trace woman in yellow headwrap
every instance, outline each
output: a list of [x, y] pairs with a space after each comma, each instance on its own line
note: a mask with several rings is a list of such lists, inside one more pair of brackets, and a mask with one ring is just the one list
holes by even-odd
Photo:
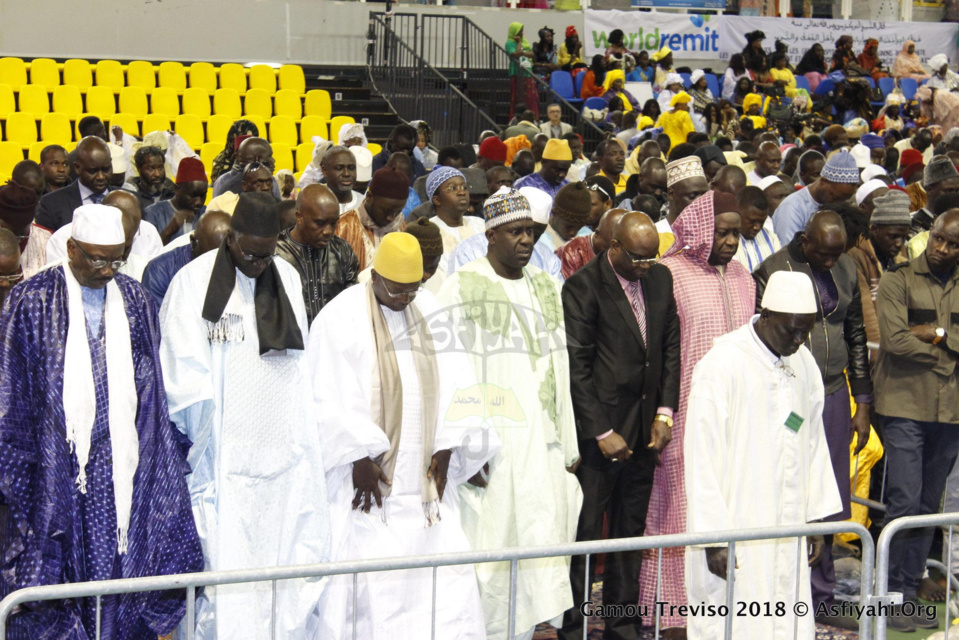
[[766, 119], [762, 115], [763, 103], [763, 99], [760, 94], [750, 93], [743, 99], [743, 108], [744, 114], [739, 120], [750, 119], [753, 123], [754, 130], [761, 130], [766, 128]]
[[689, 105], [692, 101], [692, 97], [685, 91], [681, 91], [670, 99], [670, 110], [661, 115], [655, 126], [663, 128], [663, 132], [669, 137], [671, 149], [678, 145], [686, 142], [689, 134], [696, 130], [689, 114]]
[[530, 43], [524, 36], [524, 24], [517, 22], [512, 22], [508, 30], [508, 39], [504, 47], [510, 58], [508, 73], [510, 82], [511, 99], [510, 104], [510, 118], [512, 119], [516, 105], [522, 103], [529, 109], [533, 111], [538, 120], [539, 114], [539, 103], [535, 81], [531, 73], [533, 53]]
[[640, 110], [640, 106], [636, 98], [623, 88], [625, 83], [625, 72], [621, 69], [614, 69], [607, 71], [604, 81], [603, 87], [605, 91], [603, 97], [606, 101], [608, 106], [612, 102], [614, 98], [620, 98], [622, 105], [622, 111]]

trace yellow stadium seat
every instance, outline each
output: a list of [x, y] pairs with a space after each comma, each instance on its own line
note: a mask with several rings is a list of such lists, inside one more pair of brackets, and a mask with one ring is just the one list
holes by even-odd
[[116, 111], [116, 99], [112, 90], [110, 87], [94, 86], [88, 90], [86, 98], [86, 112], [96, 115], [102, 119], [109, 119]]
[[70, 119], [67, 115], [60, 113], [48, 113], [43, 116], [41, 123], [40, 139], [44, 142], [52, 144], [63, 144], [72, 141], [72, 131], [70, 123]]
[[275, 143], [272, 146], [275, 163], [274, 174], [283, 169], [289, 169], [291, 172], [295, 170], [294, 163], [294, 158], [291, 145]]
[[0, 84], [0, 119], [5, 119], [10, 114], [16, 112], [16, 104], [13, 89], [10, 85], [4, 84]]
[[229, 63], [219, 66], [219, 85], [220, 89], [228, 88], [233, 89], [241, 94], [245, 93], [247, 89], [247, 83], [246, 72], [243, 66], [233, 63]]
[[182, 63], [168, 61], [162, 62], [159, 66], [158, 87], [170, 88], [180, 94], [186, 89], [187, 85], [186, 71]]
[[269, 127], [269, 141], [274, 144], [278, 143], [287, 145], [291, 147], [296, 146], [297, 142], [297, 129], [294, 120], [288, 116], [275, 116], [270, 120]]
[[305, 170], [312, 160], [313, 153], [315, 146], [312, 142], [300, 143], [296, 148], [295, 158], [296, 164], [296, 169], [299, 173]]
[[37, 123], [32, 113], [18, 112], [9, 115], [6, 122], [6, 132], [5, 139], [20, 145], [23, 150], [28, 149], [31, 144], [38, 141]]
[[[74, 119], [80, 114], [84, 112], [82, 97], [79, 88], [68, 85], [63, 86], [58, 86], [53, 89], [53, 112], [60, 113]], [[110, 98], [112, 102], [112, 94]]]
[[22, 113], [32, 114], [35, 119], [39, 120], [43, 114], [50, 112], [49, 98], [45, 87], [37, 85], [28, 84], [21, 87], [18, 98], [18, 111]]
[[304, 111], [305, 115], [319, 116], [325, 120], [329, 120], [332, 116], [331, 98], [328, 91], [316, 89], [308, 91], [306, 95]]
[[271, 66], [261, 64], [250, 66], [249, 73], [249, 89], [261, 89], [272, 95], [276, 90], [276, 74]]
[[136, 137], [140, 136], [137, 118], [130, 114], [124, 113], [116, 113], [109, 120], [110, 128], [117, 126], [121, 127], [125, 133]]
[[0, 60], [0, 83], [10, 85], [17, 92], [21, 86], [28, 84], [26, 65], [23, 60], [17, 57], [2, 57]]
[[150, 97], [150, 112], [152, 113], [165, 115], [174, 120], [180, 114], [180, 108], [179, 99], [175, 90], [168, 87], [156, 87]]
[[156, 74], [152, 63], [141, 60], [130, 61], [127, 67], [127, 86], [143, 88], [146, 93], [151, 93], [156, 86]]
[[326, 119], [315, 115], [308, 115], [303, 118], [300, 124], [300, 139], [301, 143], [312, 143], [312, 136], [320, 136], [328, 140], [329, 134], [328, 123]]
[[165, 116], [157, 114], [148, 114], [143, 118], [142, 129], [142, 133], [144, 136], [154, 131], [168, 131], [171, 129], [170, 120]]
[[302, 116], [302, 99], [300, 95], [294, 91], [285, 89], [281, 89], [274, 94], [275, 111], [276, 115], [282, 115], [291, 117], [297, 122], [301, 120]]
[[64, 63], [63, 72], [63, 84], [77, 87], [82, 92], [86, 92], [93, 84], [92, 68], [90, 64], [87, 60], [79, 59], [69, 59]]
[[208, 95], [212, 95], [217, 89], [217, 82], [216, 69], [211, 63], [205, 62], [196, 62], [191, 65], [189, 71], [189, 88], [198, 88], [206, 91]]
[[199, 116], [204, 120], [210, 117], [211, 111], [210, 97], [205, 89], [192, 87], [184, 90], [183, 97], [182, 112]]
[[7, 177], [11, 176], [14, 166], [18, 163], [24, 160], [23, 151], [22, 147], [18, 143], [10, 141], [0, 142], [0, 174]]
[[122, 66], [117, 60], [101, 60], [96, 63], [95, 69], [96, 85], [97, 86], [110, 88], [114, 94], [118, 94], [125, 85], [125, 80]]
[[375, 143], [368, 143], [367, 148], [374, 156], [378, 155], [382, 150], [382, 145]]
[[195, 150], [199, 150], [204, 143], [204, 134], [203, 123], [200, 117], [192, 114], [183, 114], [176, 116], [174, 129], [177, 134], [186, 141], [188, 145]]
[[30, 83], [37, 85], [44, 86], [48, 92], [52, 92], [56, 86], [60, 86], [60, 73], [56, 61], [49, 58], [36, 58], [31, 61], [30, 68]]
[[223, 149], [223, 144], [219, 142], [205, 142], [200, 149], [200, 158], [203, 163], [208, 177], [212, 172], [212, 168], [213, 162], [216, 157]]
[[39, 164], [41, 161], [41, 153], [43, 149], [51, 143], [39, 141], [30, 145], [27, 156], [27, 159], [31, 160]]
[[242, 112], [240, 99], [238, 91], [232, 88], [221, 88], [214, 93], [213, 108], [213, 113], [219, 115], [224, 115], [234, 120], [240, 118]]
[[260, 116], [256, 115], [250, 115], [245, 117], [243, 118], [253, 123], [257, 128], [260, 137], [267, 138], [267, 131], [266, 120]]
[[144, 118], [148, 112], [148, 103], [146, 91], [141, 87], [131, 87], [122, 87], [119, 97], [119, 111], [130, 114], [140, 119]]
[[206, 140], [210, 142], [216, 142], [222, 149], [225, 144], [229, 130], [233, 123], [233, 119], [223, 115], [212, 115], [207, 120], [207, 131]]
[[289, 90], [301, 96], [305, 93], [305, 79], [302, 67], [298, 65], [284, 64], [279, 68], [279, 81], [278, 85], [280, 90]]
[[354, 124], [355, 122], [354, 118], [349, 116], [335, 116], [330, 122], [330, 140], [335, 144], [339, 144], [339, 132], [342, 126], [346, 124]]
[[271, 96], [265, 90], [256, 88], [251, 88], [246, 94], [244, 98], [244, 116], [255, 115], [268, 120], [273, 114]]

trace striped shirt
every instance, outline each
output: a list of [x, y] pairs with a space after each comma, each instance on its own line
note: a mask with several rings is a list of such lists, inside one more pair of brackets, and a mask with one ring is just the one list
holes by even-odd
[[766, 224], [753, 239], [740, 238], [739, 247], [735, 255], [734, 259], [743, 265], [748, 271], [753, 272], [761, 262], [781, 248], [781, 244], [778, 237], [772, 229], [768, 218]]

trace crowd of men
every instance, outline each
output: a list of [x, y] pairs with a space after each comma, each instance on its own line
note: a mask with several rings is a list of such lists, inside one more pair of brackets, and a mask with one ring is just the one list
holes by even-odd
[[[231, 135], [235, 160], [214, 182], [215, 198], [204, 206], [210, 181], [200, 160], [141, 145], [132, 164], [96, 131], [79, 142], [68, 176], [64, 149], [47, 147], [39, 165], [26, 160], [0, 192], [0, 478], [4, 594], [27, 586], [158, 575], [526, 547], [646, 535], [713, 532], [850, 519], [852, 466], [870, 439], [881, 439], [888, 461], [885, 481], [886, 519], [937, 512], [959, 450], [959, 327], [959, 172], [949, 155], [932, 155], [908, 189], [882, 167], [858, 166], [847, 138], [802, 154], [793, 179], [775, 141], [763, 141], [754, 166], [733, 163], [714, 145], [642, 143], [628, 158], [622, 140], [604, 139], [587, 160], [575, 134], [536, 134], [534, 150], [518, 150], [494, 134], [448, 153], [428, 173], [413, 155], [418, 132], [401, 124], [361, 177], [363, 155], [343, 146], [318, 145], [315, 176], [284, 202], [274, 179], [271, 144], [259, 136]], [[196, 601], [196, 638], [337, 638], [423, 637], [528, 639], [546, 622], [564, 639], [580, 638], [597, 565], [580, 556], [506, 562], [207, 587]], [[855, 629], [859, 624], [832, 608], [836, 580], [832, 540], [810, 536], [808, 559], [789, 540], [740, 543], [732, 559], [723, 545], [606, 554], [602, 594], [602, 612], [605, 639], [637, 638], [643, 627], [658, 625], [664, 638], [720, 638], [724, 619], [678, 608], [688, 603], [726, 604], [725, 579], [734, 570], [736, 602], [787, 602], [784, 615], [734, 618], [733, 637], [813, 637], [815, 622]], [[9, 637], [153, 639], [184, 625], [184, 594], [147, 592], [24, 607], [10, 618]], [[924, 572], [932, 531], [895, 538], [889, 580], [911, 602], [928, 593]], [[907, 632], [939, 623], [900, 607], [889, 612], [889, 627]], [[795, 601], [812, 603], [814, 615], [796, 618]]]

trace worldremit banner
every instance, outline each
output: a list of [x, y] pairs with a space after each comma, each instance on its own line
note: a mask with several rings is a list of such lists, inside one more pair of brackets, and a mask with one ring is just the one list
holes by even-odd
[[879, 56], [887, 66], [891, 66], [896, 56], [902, 49], [903, 43], [908, 40], [915, 41], [917, 53], [925, 64], [930, 57], [939, 53], [946, 54], [954, 66], [957, 61], [957, 37], [959, 25], [952, 23], [906, 22], [892, 22], [861, 20], [835, 20], [788, 18], [771, 18], [719, 16], [719, 58], [726, 62], [732, 54], [739, 52], [745, 47], [745, 34], [757, 30], [763, 31], [767, 38], [763, 48], [771, 50], [777, 38], [789, 46], [789, 58], [796, 65], [805, 51], [818, 42], [825, 48], [829, 61], [835, 48], [835, 41], [844, 35], [853, 36], [855, 53], [861, 53], [866, 40], [873, 37], [879, 41]]
[[777, 38], [789, 44], [791, 62], [796, 65], [805, 51], [818, 41], [826, 50], [828, 62], [835, 47], [834, 43], [842, 34], [854, 37], [856, 53], [860, 53], [866, 39], [875, 38], [880, 41], [879, 54], [886, 65], [890, 65], [906, 40], [915, 41], [917, 54], [925, 61], [934, 54], [945, 53], [953, 64], [959, 62], [957, 50], [958, 25], [953, 23], [893, 22], [858, 20], [827, 20], [796, 18], [761, 18], [715, 15], [677, 14], [656, 12], [587, 10], [585, 14], [585, 43], [587, 56], [605, 52], [609, 31], [621, 28], [625, 35], [625, 45], [631, 50], [653, 52], [666, 45], [673, 49], [675, 61], [713, 59], [727, 61], [732, 54], [741, 51], [745, 44], [745, 34], [758, 29], [768, 36], [763, 47], [771, 51]]
[[644, 50], [653, 53], [665, 45], [674, 51], [674, 61], [686, 58], [700, 59], [717, 57], [720, 51], [719, 44], [718, 20], [721, 16], [630, 11], [604, 11], [586, 10], [585, 15], [585, 32], [584, 41], [587, 56], [604, 53], [607, 47], [607, 35], [614, 29], [622, 29], [625, 35], [624, 43], [627, 48], [636, 52]]

